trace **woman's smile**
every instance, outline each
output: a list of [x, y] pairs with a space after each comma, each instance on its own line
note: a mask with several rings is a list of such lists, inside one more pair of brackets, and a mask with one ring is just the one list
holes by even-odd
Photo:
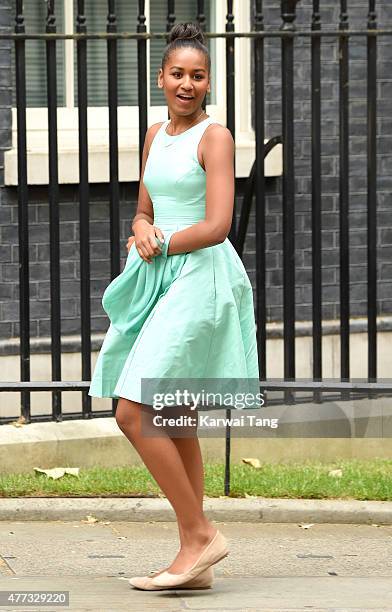
[[182, 97], [181, 95], [177, 95], [176, 97], [180, 104], [183, 105], [183, 104], [187, 105], [191, 103], [194, 99], [193, 97], [187, 98]]

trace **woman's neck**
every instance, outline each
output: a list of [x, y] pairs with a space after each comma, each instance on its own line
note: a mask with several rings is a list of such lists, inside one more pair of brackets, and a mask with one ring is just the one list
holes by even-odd
[[[204, 116], [206, 114], [204, 110], [201, 110], [201, 112], [197, 113], [189, 123], [185, 124], [183, 123], [180, 116], [175, 116], [170, 115], [170, 123], [172, 128], [172, 132], [176, 133], [180, 133], [188, 129], [199, 122]], [[174, 135], [176, 134], [171, 134]]]

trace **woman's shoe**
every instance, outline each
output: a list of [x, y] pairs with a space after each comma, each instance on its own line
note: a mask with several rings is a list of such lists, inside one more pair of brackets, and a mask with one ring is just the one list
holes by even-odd
[[[177, 588], [195, 589], [206, 589], [211, 588], [214, 578], [214, 569], [210, 566], [194, 578]], [[129, 578], [129, 583], [136, 588], [144, 590], [163, 590], [169, 588], [175, 588], [177, 587], [164, 587], [152, 585], [152, 577], [157, 576], [160, 572], [152, 571], [149, 576], [140, 576]]]
[[165, 571], [151, 578], [151, 582], [153, 586], [167, 587], [177, 587], [196, 577], [209, 567], [226, 557], [229, 553], [226, 540], [219, 530], [217, 530], [216, 534], [203, 551], [198, 559], [188, 571], [180, 574], [175, 574]]

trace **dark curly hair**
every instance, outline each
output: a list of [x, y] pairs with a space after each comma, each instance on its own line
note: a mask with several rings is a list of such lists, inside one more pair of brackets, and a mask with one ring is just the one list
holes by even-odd
[[208, 68], [208, 74], [211, 70], [211, 60], [208, 48], [206, 47], [204, 35], [198, 23], [189, 22], [187, 23], [179, 23], [173, 26], [173, 27], [168, 34], [168, 43], [163, 53], [161, 69], [163, 70], [172, 52], [180, 48], [193, 48], [202, 52], [206, 57]]

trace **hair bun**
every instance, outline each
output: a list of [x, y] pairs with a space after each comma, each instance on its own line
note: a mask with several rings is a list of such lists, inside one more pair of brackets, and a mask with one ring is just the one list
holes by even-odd
[[193, 22], [186, 23], [181, 23], [174, 25], [169, 34], [168, 39], [168, 45], [178, 39], [194, 39], [198, 40], [201, 44], [205, 44], [203, 32], [198, 24]]

